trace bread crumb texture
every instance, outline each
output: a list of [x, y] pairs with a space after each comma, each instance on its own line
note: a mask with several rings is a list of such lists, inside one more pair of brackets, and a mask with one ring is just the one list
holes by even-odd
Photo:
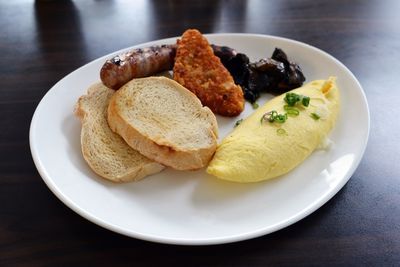
[[82, 152], [85, 159], [91, 168], [99, 175], [109, 180], [116, 182], [132, 181], [140, 179], [147, 175], [161, 171], [163, 166], [147, 158], [132, 148], [117, 134], [111, 131], [107, 122], [107, 109], [109, 101], [115, 92], [101, 84], [96, 84], [89, 88], [87, 95], [82, 96], [78, 101], [76, 108], [75, 113], [81, 120], [82, 124], [81, 137]]

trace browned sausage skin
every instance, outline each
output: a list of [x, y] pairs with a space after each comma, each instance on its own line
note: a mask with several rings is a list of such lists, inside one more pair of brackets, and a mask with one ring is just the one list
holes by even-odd
[[[134, 78], [147, 77], [163, 71], [170, 70], [173, 68], [177, 45], [175, 44], [168, 45], [154, 46], [146, 48], [138, 48], [118, 55], [106, 61], [102, 67], [100, 73], [100, 77], [103, 84], [112, 89], [116, 90], [129, 81]], [[233, 49], [228, 47], [212, 45], [215, 55], [221, 58], [222, 61], [226, 56], [226, 58], [234, 56], [237, 52]]]
[[130, 80], [134, 78], [146, 77], [157, 73], [163, 71], [172, 69], [177, 46], [175, 45], [168, 45], [154, 46], [146, 48], [138, 48], [116, 56], [106, 61], [100, 72], [101, 81], [108, 87], [113, 89], [117, 89]]

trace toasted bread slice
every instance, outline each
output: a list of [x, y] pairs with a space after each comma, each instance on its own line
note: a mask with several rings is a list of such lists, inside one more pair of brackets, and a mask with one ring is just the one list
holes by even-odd
[[156, 173], [162, 170], [164, 166], [149, 159], [127, 145], [125, 141], [118, 135], [111, 131], [107, 122], [107, 108], [111, 97], [114, 93], [114, 91], [99, 83], [90, 87], [87, 94], [79, 98], [75, 108], [75, 113], [80, 119], [82, 124], [81, 137], [81, 147], [84, 158], [94, 172], [103, 177], [114, 182], [126, 182], [138, 180], [148, 175]]
[[215, 116], [208, 107], [203, 107], [197, 96], [173, 80], [165, 77], [149, 77], [132, 80], [120, 88], [112, 97], [108, 109], [108, 121], [111, 129], [123, 137], [129, 145], [147, 157], [163, 164], [179, 170], [192, 170], [201, 168], [207, 165], [216, 150], [217, 142], [217, 124]]
[[205, 37], [197, 30], [190, 29], [183, 33], [182, 38], [176, 43], [178, 44], [173, 71], [174, 79], [179, 83], [197, 95], [203, 104], [211, 109], [215, 113], [225, 116], [237, 116], [243, 111], [245, 102], [242, 90], [240, 86], [235, 84], [233, 79], [230, 73], [223, 65], [218, 57], [214, 55], [213, 50]]

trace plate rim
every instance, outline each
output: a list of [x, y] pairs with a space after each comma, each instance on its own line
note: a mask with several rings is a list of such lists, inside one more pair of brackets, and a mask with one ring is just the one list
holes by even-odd
[[316, 47], [300, 41], [284, 37], [264, 34], [252, 33], [209, 33], [204, 35], [208, 37], [216, 36], [221, 37], [228, 37], [232, 36], [245, 37], [255, 37], [280, 40], [301, 46], [310, 48], [326, 56], [342, 68], [357, 85], [362, 97], [362, 102], [366, 110], [366, 129], [365, 138], [362, 144], [362, 150], [354, 162], [340, 181], [335, 187], [324, 194], [297, 213], [282, 221], [273, 225], [248, 232], [242, 232], [238, 234], [229, 236], [199, 239], [181, 238], [172, 238], [137, 232], [121, 228], [105, 221], [99, 218], [82, 208], [62, 192], [47, 172], [45, 167], [41, 161], [40, 157], [33, 141], [36, 135], [35, 131], [38, 118], [38, 114], [45, 100], [54, 89], [66, 79], [95, 61], [111, 58], [112, 56], [131, 49], [148, 46], [154, 43], [169, 42], [181, 36], [160, 39], [138, 44], [115, 51], [94, 59], [67, 74], [53, 85], [40, 100], [36, 107], [31, 120], [29, 131], [29, 142], [31, 154], [36, 168], [45, 184], [61, 202], [80, 216], [93, 223], [104, 228], [123, 235], [147, 241], [166, 244], [183, 245], [211, 245], [231, 243], [251, 239], [269, 234], [285, 228], [305, 218], [323, 206], [339, 192], [352, 176], [358, 167], [365, 153], [369, 138], [370, 132], [370, 112], [368, 103], [365, 92], [359, 81], [351, 71], [340, 61], [328, 53]]

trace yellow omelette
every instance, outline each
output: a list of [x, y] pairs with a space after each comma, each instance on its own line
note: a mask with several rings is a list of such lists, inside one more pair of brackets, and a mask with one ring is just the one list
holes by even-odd
[[[214, 156], [207, 169], [208, 173], [222, 179], [237, 182], [256, 182], [273, 178], [287, 173], [304, 161], [325, 139], [335, 124], [339, 111], [340, 97], [334, 76], [326, 80], [316, 80], [289, 92], [304, 96], [309, 97], [309, 103], [307, 107], [298, 103], [293, 107], [288, 107], [284, 94], [274, 98], [258, 109], [233, 130], [222, 142], [218, 147]], [[271, 121], [272, 115], [283, 115], [287, 114], [285, 122]]]

